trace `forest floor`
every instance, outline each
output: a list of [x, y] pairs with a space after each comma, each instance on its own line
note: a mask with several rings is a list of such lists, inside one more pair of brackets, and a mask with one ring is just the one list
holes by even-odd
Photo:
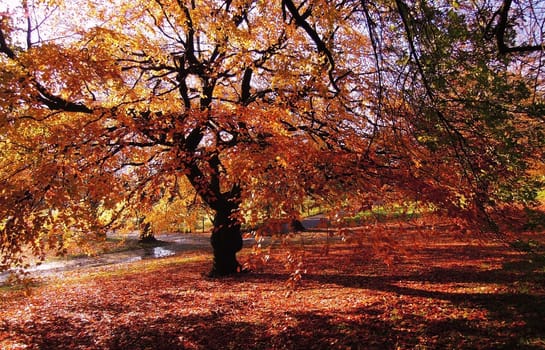
[[290, 236], [282, 243], [273, 244], [271, 249], [244, 248], [239, 259], [253, 266], [253, 272], [221, 279], [209, 279], [202, 276], [210, 266], [210, 251], [194, 251], [158, 259], [79, 269], [0, 288], [0, 349], [545, 349], [545, 263], [542, 234], [526, 235], [519, 245], [521, 249], [537, 248], [538, 255], [526, 254], [490, 237], [465, 238], [448, 226], [438, 229], [427, 226], [418, 231], [384, 225], [380, 234], [381, 239], [365, 232], [345, 231], [345, 240], [328, 238], [325, 232]]

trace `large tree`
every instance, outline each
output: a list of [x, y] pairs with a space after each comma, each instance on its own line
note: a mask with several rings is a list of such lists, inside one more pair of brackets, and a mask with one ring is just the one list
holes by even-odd
[[240, 269], [235, 254], [242, 248], [241, 225], [245, 220], [257, 220], [265, 207], [269, 215], [290, 215], [308, 196], [358, 208], [393, 192], [402, 201], [418, 200], [474, 223], [492, 223], [493, 208], [529, 201], [533, 190], [526, 170], [530, 160], [540, 162], [543, 121], [542, 80], [542, 12], [538, 2], [485, 1], [462, 5], [455, 1], [327, 1], [189, 0], [119, 1], [110, 6], [98, 2], [60, 1], [24, 2], [3, 12], [0, 30], [1, 97], [0, 108], [0, 247], [3, 268], [18, 262], [20, 249], [28, 245], [40, 254], [45, 246], [63, 245], [75, 233], [99, 232], [165, 198], [172, 198], [191, 189], [214, 213], [211, 241], [215, 255], [211, 275], [227, 275]]

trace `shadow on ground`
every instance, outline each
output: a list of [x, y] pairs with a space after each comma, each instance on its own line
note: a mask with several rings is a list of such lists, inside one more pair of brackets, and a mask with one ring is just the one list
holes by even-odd
[[[14, 322], [0, 321], [0, 335], [7, 334], [32, 349], [321, 349], [545, 349], [545, 297], [542, 286], [545, 279], [545, 270], [542, 263], [523, 259], [512, 259], [502, 267], [484, 269], [482, 259], [496, 261], [504, 254], [493, 248], [466, 249], [441, 247], [422, 251], [419, 257], [390, 273], [376, 272], [372, 266], [359, 265], [343, 266], [342, 254], [327, 257], [319, 256], [310, 259], [325, 259], [339, 268], [337, 273], [315, 271], [306, 275], [291, 300], [278, 287], [288, 279], [288, 273], [251, 273], [216, 281], [195, 282], [201, 278], [178, 277], [175, 267], [165, 271], [156, 284], [149, 274], [135, 280], [128, 277], [112, 282], [118, 289], [102, 289], [96, 293], [113, 293], [106, 300], [89, 298], [46, 315], [36, 314], [32, 320]], [[352, 307], [335, 308], [331, 295], [338, 295], [343, 303], [353, 299]], [[477, 259], [475, 264], [447, 265], [455, 259]], [[268, 298], [276, 298], [280, 307], [267, 309]], [[324, 307], [313, 298], [327, 300], [331, 305]]]

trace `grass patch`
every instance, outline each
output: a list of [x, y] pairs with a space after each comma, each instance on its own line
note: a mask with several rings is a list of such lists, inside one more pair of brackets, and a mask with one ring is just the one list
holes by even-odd
[[370, 210], [362, 211], [352, 216], [344, 218], [344, 221], [349, 225], [359, 225], [374, 222], [384, 223], [388, 221], [405, 220], [409, 220], [420, 217], [424, 213], [432, 211], [431, 208], [421, 208], [414, 204], [408, 203], [410, 204], [400, 205], [376, 206]]
[[194, 263], [209, 261], [211, 258], [209, 252], [200, 254], [168, 257], [164, 258], [140, 260], [138, 261], [120, 264], [102, 266], [81, 271], [67, 273], [62, 279], [62, 283], [74, 284], [91, 281], [116, 277], [127, 277], [136, 276], [149, 273], [157, 273], [165, 269], [175, 267], [184, 268], [184, 265]]

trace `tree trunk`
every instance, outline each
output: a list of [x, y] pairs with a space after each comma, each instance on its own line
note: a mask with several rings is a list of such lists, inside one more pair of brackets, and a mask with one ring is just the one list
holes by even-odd
[[231, 206], [227, 206], [217, 211], [214, 218], [214, 225], [211, 236], [211, 244], [213, 248], [213, 264], [212, 269], [209, 274], [210, 277], [216, 277], [234, 274], [241, 271], [240, 268], [241, 267], [236, 258], [236, 253], [242, 249], [243, 242], [242, 241], [241, 226], [239, 221], [231, 216], [233, 213]]
[[[199, 163], [195, 160], [188, 164], [190, 172], [186, 176], [201, 197], [215, 212], [211, 237], [211, 243], [213, 250], [213, 262], [212, 269], [209, 274], [209, 277], [219, 277], [237, 273], [241, 270], [235, 254], [242, 249], [242, 243], [241, 224], [237, 216], [239, 211], [241, 190], [238, 184], [233, 184], [230, 191], [222, 192], [220, 184], [220, 170], [221, 162], [217, 153], [210, 156], [207, 162], [209, 166], [205, 174], [199, 167]], [[198, 143], [194, 141], [194, 146], [197, 147]], [[203, 139], [201, 134], [197, 139]]]
[[151, 229], [151, 226], [149, 222], [146, 222], [142, 227], [140, 233], [139, 241], [142, 243], [149, 243], [156, 242], [157, 240], [154, 235]]

